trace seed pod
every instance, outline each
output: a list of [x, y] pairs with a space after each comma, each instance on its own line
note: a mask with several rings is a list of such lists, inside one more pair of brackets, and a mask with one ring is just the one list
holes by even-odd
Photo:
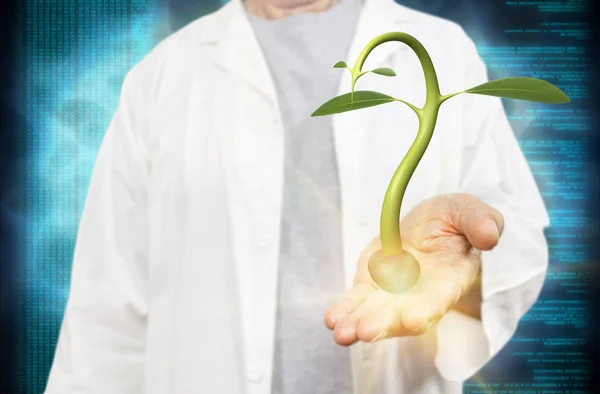
[[420, 275], [420, 265], [412, 254], [405, 250], [401, 254], [397, 254], [383, 257], [381, 249], [371, 255], [368, 264], [368, 269], [371, 277], [376, 284], [384, 290], [393, 293], [401, 293], [406, 291], [413, 287]]

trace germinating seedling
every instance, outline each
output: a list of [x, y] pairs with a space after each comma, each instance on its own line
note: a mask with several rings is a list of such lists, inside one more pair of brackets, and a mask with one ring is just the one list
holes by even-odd
[[[555, 104], [570, 102], [569, 97], [556, 86], [544, 80], [523, 77], [499, 79], [459, 92], [446, 95], [440, 95], [437, 77], [432, 61], [423, 45], [411, 35], [400, 32], [390, 32], [379, 36], [370, 41], [360, 54], [353, 68], [349, 68], [344, 62], [337, 62], [334, 67], [348, 69], [352, 74], [351, 92], [334, 98], [324, 104], [315, 111], [311, 116], [319, 116], [335, 114], [393, 102], [400, 102], [410, 107], [417, 115], [419, 122], [419, 128], [417, 136], [395, 172], [386, 191], [382, 208], [380, 223], [380, 235], [383, 249], [371, 255], [368, 265], [369, 273], [377, 285], [389, 292], [400, 293], [411, 288], [419, 278], [420, 272], [419, 264], [413, 255], [402, 247], [400, 232], [400, 213], [402, 200], [409, 181], [424, 153], [432, 137], [440, 106], [448, 99], [462, 93], [476, 94]], [[375, 47], [390, 41], [402, 42], [407, 45], [416, 53], [424, 72], [426, 88], [426, 100], [422, 109], [405, 101], [374, 91], [354, 91], [356, 80], [370, 71], [362, 71], [362, 67], [368, 55]], [[378, 68], [369, 72], [386, 76], [396, 76], [395, 72], [388, 68]]]

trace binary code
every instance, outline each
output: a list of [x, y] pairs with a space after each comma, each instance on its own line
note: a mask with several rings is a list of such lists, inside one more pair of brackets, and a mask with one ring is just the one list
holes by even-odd
[[540, 12], [552, 12], [556, 13], [575, 12], [584, 12], [589, 11], [589, 2], [586, 0], [545, 0], [541, 1], [508, 1], [505, 3], [509, 6], [518, 6], [535, 7]]
[[25, 39], [23, 72], [25, 81], [27, 132], [27, 177], [26, 194], [28, 209], [26, 245], [27, 250], [24, 294], [25, 312], [20, 343], [24, 373], [21, 377], [21, 392], [36, 394], [43, 392], [51, 363], [67, 298], [75, 238], [96, 154], [118, 101], [120, 88], [124, 75], [155, 43], [157, 30], [163, 22], [157, 4], [150, 0], [28, 0], [21, 9], [21, 21]]
[[[587, 368], [586, 348], [588, 344], [590, 312], [589, 296], [590, 240], [585, 237], [590, 225], [585, 207], [589, 197], [588, 167], [591, 127], [589, 97], [589, 45], [590, 31], [584, 15], [589, 9], [589, 1], [506, 1], [505, 12], [527, 12], [530, 17], [517, 22], [506, 21], [510, 27], [496, 26], [505, 33], [496, 45], [483, 45], [478, 47], [481, 56], [488, 66], [490, 74], [498, 77], [517, 76], [541, 78], [556, 84], [570, 96], [572, 104], [553, 107], [543, 105], [506, 103], [508, 115], [540, 188], [551, 219], [551, 224], [546, 233], [549, 244], [550, 265], [543, 291], [538, 301], [522, 319], [518, 330], [508, 347], [483, 371], [465, 385], [464, 393], [490, 392], [500, 393], [589, 393], [590, 372]], [[489, 371], [495, 366], [500, 370], [513, 372], [503, 375]], [[503, 367], [504, 363], [513, 365], [512, 369]]]

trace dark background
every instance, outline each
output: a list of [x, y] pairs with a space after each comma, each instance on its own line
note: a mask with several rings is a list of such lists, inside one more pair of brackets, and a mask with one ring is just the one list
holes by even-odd
[[[0, 143], [0, 364], [0, 394], [17, 393], [18, 359], [21, 355], [18, 350], [16, 326], [23, 313], [23, 302], [18, 298], [20, 261], [17, 251], [24, 232], [23, 220], [24, 210], [23, 197], [25, 148], [21, 138], [26, 122], [15, 109], [19, 107], [22, 93], [19, 50], [22, 38], [21, 33], [17, 31], [16, 15], [23, 2], [4, 0], [0, 4]], [[494, 10], [491, 0], [422, 1], [402, 2], [425, 11], [436, 9], [436, 13], [459, 23], [468, 31], [489, 24], [493, 24], [498, 20], [510, 20], [511, 15], [500, 15], [484, 10]], [[175, 30], [202, 14], [215, 10], [220, 4], [213, 0], [194, 3], [188, 0], [169, 0], [171, 30]], [[589, 14], [590, 22], [594, 29], [593, 56], [592, 60], [596, 73], [592, 83], [593, 98], [591, 102], [596, 108], [600, 104], [598, 71], [600, 67], [599, 54], [600, 41], [597, 23], [599, 5], [597, 1], [592, 1], [593, 12]], [[589, 348], [592, 371], [591, 375], [595, 383], [594, 392], [600, 393], [600, 337], [593, 335]], [[600, 170], [600, 122], [596, 111], [593, 120], [595, 126], [592, 162], [589, 170], [592, 175], [598, 174]], [[590, 177], [593, 196], [590, 200], [589, 212], [595, 223], [600, 219], [600, 183], [597, 177]], [[499, 369], [496, 365], [493, 371], [482, 371], [488, 379], [507, 374], [518, 374], [518, 365], [506, 365]], [[593, 270], [593, 298], [594, 302], [600, 298], [600, 276]], [[595, 302], [592, 333], [600, 333], [600, 323], [596, 317], [600, 315], [600, 303]], [[600, 262], [600, 242], [594, 242], [593, 261]], [[597, 225], [590, 230], [596, 237]], [[495, 37], [486, 37], [493, 42]], [[475, 1], [479, 6], [472, 7]]]
[[19, 236], [19, 226], [14, 222], [19, 220], [9, 213], [9, 207], [17, 205], [18, 198], [20, 188], [19, 173], [22, 166], [20, 162], [25, 156], [25, 152], [19, 141], [18, 128], [23, 119], [18, 116], [13, 106], [16, 87], [12, 76], [15, 71], [16, 51], [17, 46], [15, 17], [17, 4], [13, 1], [2, 1], [0, 5], [0, 136], [0, 362], [0, 393], [14, 393], [16, 370], [16, 320], [18, 315], [19, 305], [16, 295], [17, 258], [16, 247]]
[[[591, 338], [590, 355], [592, 361], [591, 366], [594, 392], [600, 393], [600, 334], [600, 291], [600, 271], [598, 267], [600, 261], [600, 237], [596, 237], [596, 242], [594, 242], [593, 259], [597, 263], [593, 283], [594, 283], [593, 300], [594, 305], [593, 328], [595, 335]], [[593, 3], [593, 12], [589, 15], [591, 23], [593, 27], [592, 62], [593, 68], [595, 70], [592, 88], [595, 106], [597, 109], [600, 102], [600, 29], [598, 25], [598, 17], [600, 13], [600, 5], [597, 1]], [[600, 115], [598, 110], [593, 112], [593, 120], [595, 127], [595, 131], [593, 141], [593, 153], [591, 165], [591, 170], [595, 174], [600, 174]], [[596, 231], [598, 231], [598, 223], [600, 220], [600, 177], [591, 177], [593, 197], [590, 204], [590, 216], [595, 225]]]

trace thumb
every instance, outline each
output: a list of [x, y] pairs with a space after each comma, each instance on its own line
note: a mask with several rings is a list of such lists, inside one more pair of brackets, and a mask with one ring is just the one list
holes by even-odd
[[466, 236], [470, 244], [481, 250], [490, 250], [496, 246], [504, 227], [504, 222], [503, 215], [497, 210], [476, 197], [468, 194], [462, 194], [449, 196], [454, 199], [453, 220], [457, 227], [458, 231]]

